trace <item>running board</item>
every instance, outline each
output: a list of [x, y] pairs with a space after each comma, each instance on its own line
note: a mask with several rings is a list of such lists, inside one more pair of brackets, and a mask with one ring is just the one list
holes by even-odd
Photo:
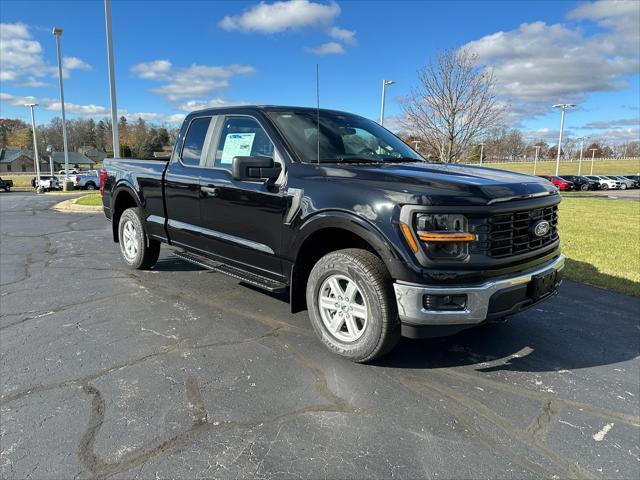
[[287, 285], [263, 276], [259, 275], [219, 262], [207, 258], [190, 252], [180, 251], [175, 251], [174, 254], [179, 258], [188, 262], [205, 268], [211, 270], [228, 275], [250, 285], [272, 292], [281, 292], [287, 289]]

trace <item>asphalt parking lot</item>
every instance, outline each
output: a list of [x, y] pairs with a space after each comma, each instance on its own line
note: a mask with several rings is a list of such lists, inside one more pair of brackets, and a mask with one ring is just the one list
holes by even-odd
[[424, 478], [638, 478], [640, 474], [640, 299], [566, 281], [560, 296], [509, 321], [441, 340], [403, 341], [393, 353], [373, 365], [356, 365], [330, 355], [316, 340], [305, 313], [292, 315], [283, 300], [251, 289], [230, 278], [177, 261], [166, 248], [155, 270], [144, 272], [125, 270], [102, 214], [68, 214], [48, 209], [63, 198], [15, 192], [0, 195], [0, 478]]

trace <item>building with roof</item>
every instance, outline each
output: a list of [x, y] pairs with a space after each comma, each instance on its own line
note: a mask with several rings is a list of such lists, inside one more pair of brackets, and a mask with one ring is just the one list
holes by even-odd
[[[32, 150], [20, 149], [0, 149], [0, 172], [7, 173], [11, 173], [34, 172], [34, 156]], [[40, 168], [48, 170], [49, 168], [46, 158], [40, 157]]]
[[[93, 169], [98, 162], [92, 158], [86, 156], [79, 152], [68, 152], [69, 162], [69, 168], [86, 168]], [[56, 171], [65, 168], [65, 159], [64, 152], [54, 152], [53, 156], [54, 164], [54, 168]]]

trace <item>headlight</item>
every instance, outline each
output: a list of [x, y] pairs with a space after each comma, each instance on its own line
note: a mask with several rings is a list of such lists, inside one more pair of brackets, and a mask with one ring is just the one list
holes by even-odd
[[401, 224], [402, 231], [414, 253], [417, 253], [419, 247], [413, 235], [414, 232], [420, 242], [424, 245], [427, 255], [433, 259], [448, 259], [453, 260], [466, 258], [468, 254], [468, 243], [476, 240], [476, 235], [468, 232], [468, 223], [465, 216], [457, 214], [441, 214], [417, 213], [414, 220], [413, 231], [405, 224]]

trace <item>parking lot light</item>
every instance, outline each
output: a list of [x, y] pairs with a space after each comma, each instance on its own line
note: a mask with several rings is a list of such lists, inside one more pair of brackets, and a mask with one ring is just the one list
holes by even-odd
[[562, 140], [563, 136], [564, 120], [565, 112], [567, 108], [575, 107], [575, 104], [558, 104], [551, 106], [554, 108], [561, 108], [561, 120], [558, 145], [557, 150], [556, 168], [555, 175], [558, 176], [559, 174], [560, 157], [562, 149]]
[[597, 148], [594, 148], [590, 149], [592, 152], [592, 158], [590, 171], [590, 175], [593, 175], [593, 171], [594, 161], [595, 151], [597, 151]]
[[578, 176], [582, 175], [581, 174], [581, 164], [583, 159], [584, 141], [587, 137], [582, 137], [580, 138], [581, 142], [580, 155], [579, 159], [579, 163]]
[[69, 172], [68, 146], [67, 141], [67, 135], [65, 111], [63, 83], [62, 60], [60, 38], [63, 32], [63, 29], [59, 27], [54, 27], [52, 33], [55, 36], [56, 40], [58, 63], [59, 82], [61, 106], [62, 125], [63, 135], [63, 145], [65, 164], [65, 177], [62, 190], [67, 191], [67, 184], [69, 180], [68, 172]]
[[40, 171], [38, 151], [37, 143], [36, 130], [34, 110], [34, 106], [35, 107], [39, 105], [35, 103], [30, 104], [25, 104], [25, 106], [30, 108], [31, 112], [32, 127], [33, 133], [34, 154], [36, 177], [35, 188], [38, 189], [40, 180]]
[[541, 146], [536, 144], [535, 149], [534, 166], [533, 171], [534, 176], [536, 173], [537, 163]]
[[383, 125], [384, 121], [385, 100], [386, 90], [386, 86], [389, 85], [395, 84], [396, 82], [392, 80], [383, 80], [382, 87], [382, 95], [381, 108], [380, 121], [380, 125]]

